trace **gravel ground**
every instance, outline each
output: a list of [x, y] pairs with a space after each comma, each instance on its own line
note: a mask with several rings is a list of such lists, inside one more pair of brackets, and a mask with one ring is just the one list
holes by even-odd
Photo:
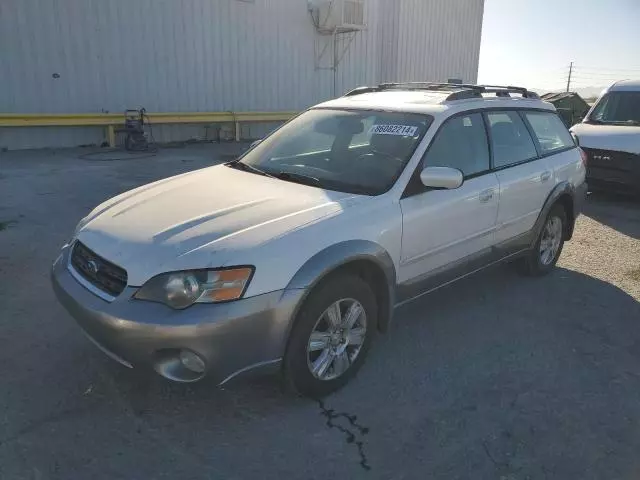
[[97, 479], [214, 478], [234, 479], [331, 478], [402, 479], [442, 478], [515, 479], [636, 479], [640, 474], [640, 202], [599, 195], [590, 197], [584, 215], [579, 219], [574, 240], [566, 245], [557, 269], [546, 278], [521, 278], [508, 266], [495, 268], [435, 292], [400, 309], [388, 335], [379, 337], [365, 367], [350, 385], [321, 404], [282, 393], [277, 381], [268, 377], [240, 380], [220, 390], [211, 384], [179, 385], [119, 367], [90, 344], [53, 296], [48, 280], [49, 266], [77, 221], [98, 203], [122, 191], [150, 181], [219, 161], [238, 147], [227, 145], [161, 151], [157, 157], [104, 163], [77, 159], [78, 151], [0, 153], [0, 364], [4, 366], [0, 379], [0, 479]]

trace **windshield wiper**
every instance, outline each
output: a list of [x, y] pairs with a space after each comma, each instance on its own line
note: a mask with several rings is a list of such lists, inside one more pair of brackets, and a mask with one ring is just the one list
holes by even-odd
[[630, 119], [631, 120], [610, 121], [606, 121], [595, 119], [590, 119], [584, 123], [602, 125], [625, 126], [640, 126], [640, 120], [636, 120]]
[[321, 187], [322, 183], [318, 178], [308, 175], [297, 173], [281, 171], [272, 175], [275, 177], [285, 181], [287, 181], [314, 186]]
[[238, 160], [224, 164], [229, 167], [238, 169], [273, 178], [277, 178], [275, 176], [268, 173], [264, 171], [252, 166], [253, 165], [246, 164]]

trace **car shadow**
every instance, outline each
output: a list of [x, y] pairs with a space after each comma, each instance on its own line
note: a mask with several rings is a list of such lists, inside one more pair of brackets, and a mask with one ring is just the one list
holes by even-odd
[[[626, 419], [640, 415], [636, 392], [640, 385], [640, 302], [616, 286], [593, 277], [558, 267], [548, 277], [525, 279], [508, 267], [499, 267], [443, 288], [398, 310], [391, 332], [377, 343], [374, 355], [359, 377], [354, 388], [370, 389], [366, 395], [353, 392], [348, 385], [345, 398], [382, 397], [391, 408], [385, 410], [385, 420], [368, 424], [375, 431], [393, 431], [401, 421], [407, 430], [401, 436], [410, 439], [396, 465], [410, 464], [418, 454], [432, 477], [479, 478], [512, 478], [508, 473], [518, 470], [517, 478], [545, 478], [554, 471], [553, 478], [579, 478], [607, 476], [607, 469], [623, 472], [635, 464], [633, 449], [624, 447], [623, 455], [596, 463], [595, 452], [616, 448], [620, 445], [640, 445], [640, 432], [626, 430]], [[355, 409], [359, 417], [376, 419], [376, 406]], [[455, 476], [450, 469], [464, 456], [466, 465], [483, 465], [478, 472], [458, 464]], [[580, 444], [595, 457], [576, 455], [569, 445]], [[491, 470], [498, 463], [502, 476]]]
[[636, 239], [640, 239], [640, 198], [618, 195], [613, 193], [595, 192], [591, 192], [585, 205], [583, 214], [632, 238]]

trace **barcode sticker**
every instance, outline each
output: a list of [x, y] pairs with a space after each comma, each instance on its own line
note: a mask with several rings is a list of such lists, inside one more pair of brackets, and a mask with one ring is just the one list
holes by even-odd
[[414, 136], [419, 128], [416, 126], [394, 125], [374, 125], [369, 129], [369, 134], [388, 135], [410, 136]]

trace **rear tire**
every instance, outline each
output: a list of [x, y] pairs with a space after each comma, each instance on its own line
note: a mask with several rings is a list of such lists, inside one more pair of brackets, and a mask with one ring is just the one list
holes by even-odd
[[540, 276], [549, 273], [555, 266], [563, 248], [566, 229], [567, 229], [567, 218], [565, 210], [562, 205], [556, 204], [551, 209], [545, 220], [544, 225], [532, 250], [521, 260], [520, 269], [523, 274], [530, 276]]
[[377, 305], [375, 297], [369, 285], [361, 278], [352, 274], [336, 274], [323, 281], [311, 292], [297, 315], [289, 340], [283, 364], [284, 377], [289, 387], [299, 394], [313, 398], [320, 398], [339, 389], [354, 377], [364, 362], [377, 328]]

